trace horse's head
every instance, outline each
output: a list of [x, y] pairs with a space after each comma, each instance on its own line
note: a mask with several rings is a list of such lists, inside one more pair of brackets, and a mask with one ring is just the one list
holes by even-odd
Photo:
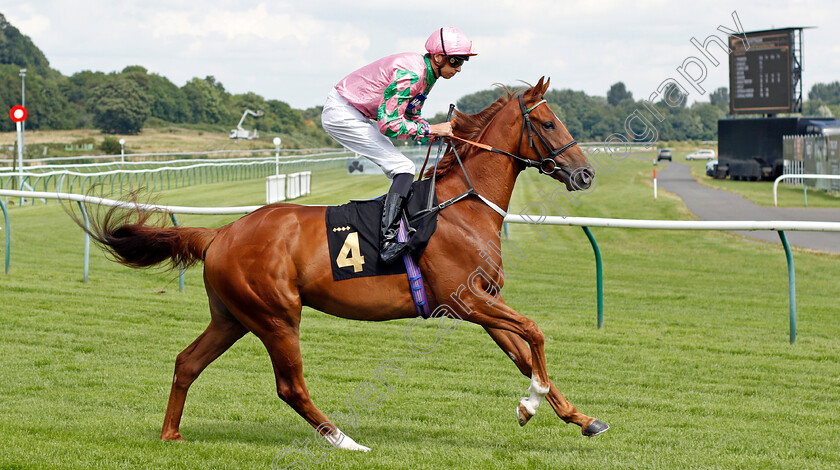
[[595, 175], [590, 163], [567, 129], [550, 108], [543, 98], [550, 81], [542, 77], [537, 84], [509, 103], [508, 108], [514, 107], [521, 116], [521, 120], [516, 120], [522, 125], [519, 134], [518, 155], [533, 162], [527, 165], [538, 167], [541, 172], [563, 182], [569, 191], [588, 189], [592, 185]]

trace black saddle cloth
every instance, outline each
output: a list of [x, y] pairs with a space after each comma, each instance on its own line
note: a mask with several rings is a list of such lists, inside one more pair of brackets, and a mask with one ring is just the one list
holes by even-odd
[[[336, 281], [370, 276], [406, 273], [406, 268], [402, 259], [389, 264], [383, 263], [379, 258], [379, 250], [381, 234], [380, 226], [384, 202], [384, 196], [375, 199], [362, 201], [352, 201], [346, 204], [327, 208], [325, 220], [333, 277]], [[408, 249], [415, 261], [420, 257], [437, 226], [437, 211], [420, 213], [427, 208], [429, 194], [431, 190], [431, 180], [423, 180], [412, 184], [406, 209], [410, 226], [417, 231], [411, 236]], [[433, 208], [438, 202], [435, 194], [433, 200]]]

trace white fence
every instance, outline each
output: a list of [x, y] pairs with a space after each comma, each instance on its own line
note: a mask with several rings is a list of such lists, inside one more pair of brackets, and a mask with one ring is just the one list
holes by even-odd
[[774, 206], [778, 207], [777, 196], [778, 183], [785, 179], [790, 179], [795, 181], [795, 184], [803, 184], [804, 204], [807, 208], [807, 184], [804, 184], [804, 179], [819, 179], [840, 180], [840, 175], [810, 174], [783, 174], [776, 178], [773, 185], [773, 190]]
[[293, 199], [311, 194], [311, 183], [312, 171], [306, 171], [283, 175], [277, 175], [269, 176], [266, 181], [266, 203], [271, 204], [289, 199]]
[[[790, 308], [790, 342], [794, 343], [796, 335], [795, 276], [792, 255], [784, 231], [807, 231], [840, 232], [840, 222], [788, 221], [676, 221], [545, 216], [533, 216], [527, 215], [509, 215], [504, 219], [505, 223], [523, 223], [538, 228], [543, 225], [579, 226], [583, 228], [595, 251], [598, 300], [598, 328], [603, 327], [603, 286], [600, 251], [589, 227], [597, 227], [637, 229], [692, 230], [737, 230], [741, 231], [770, 230], [778, 232], [786, 253], [788, 265]], [[173, 222], [177, 224], [173, 214], [247, 214], [263, 206], [215, 207], [194, 207], [139, 204], [76, 194], [66, 194], [42, 192], [0, 190], [0, 196], [27, 197], [73, 201], [81, 204], [86, 203], [128, 208], [138, 207], [144, 210], [152, 210], [168, 212], [172, 215]], [[0, 198], [0, 205], [6, 219], [6, 274], [9, 270], [10, 250], [10, 229], [6, 209]], [[85, 236], [85, 254], [84, 277], [86, 283], [88, 276], [89, 237]], [[181, 290], [183, 290], [183, 270], [180, 277]], [[83, 215], [87, 216], [82, 206]], [[298, 183], [302, 179], [298, 176]]]
[[[41, 192], [62, 191], [73, 193], [86, 193], [90, 188], [95, 186], [100, 197], [108, 194], [122, 194], [131, 189], [145, 187], [153, 191], [179, 188], [199, 184], [249, 180], [275, 174], [279, 168], [299, 174], [308, 168], [335, 169], [342, 168], [351, 154], [343, 152], [339, 153], [318, 154], [301, 157], [286, 157], [278, 162], [273, 158], [219, 161], [185, 161], [160, 163], [156, 162], [144, 162], [124, 165], [159, 165], [154, 168], [129, 169], [125, 168], [98, 171], [97, 164], [88, 165], [84, 170], [95, 170], [90, 172], [65, 169], [46, 171], [6, 172], [0, 174], [0, 189], [20, 189], [21, 187]], [[310, 180], [306, 180], [298, 189], [303, 194], [308, 194], [310, 190]]]
[[573, 217], [509, 215], [504, 220], [509, 223], [523, 223], [531, 225], [555, 225], [620, 228], [641, 229], [690, 230], [752, 231], [764, 230], [775, 231], [805, 231], [840, 232], [840, 222], [798, 221], [678, 221], [656, 220]]
[[284, 201], [286, 198], [286, 175], [281, 174], [267, 177], [266, 182], [266, 203], [271, 204]]
[[[51, 166], [48, 162], [65, 162], [106, 160], [112, 163], [118, 162], [127, 163], [131, 163], [132, 159], [155, 157], [200, 157], [226, 155], [251, 155], [271, 153], [277, 152], [277, 149], [267, 149], [241, 150], [236, 149], [232, 150], [220, 150], [210, 151], [188, 152], [144, 153], [134, 153], [114, 155], [93, 155], [66, 157], [53, 157], [34, 159], [25, 159], [24, 163], [31, 167]], [[310, 149], [281, 149], [283, 153], [316, 153], [339, 152], [343, 154], [344, 150], [338, 150], [334, 148], [312, 148]], [[13, 163], [15, 159], [0, 159], [0, 163]], [[8, 168], [0, 167], [0, 172]]]

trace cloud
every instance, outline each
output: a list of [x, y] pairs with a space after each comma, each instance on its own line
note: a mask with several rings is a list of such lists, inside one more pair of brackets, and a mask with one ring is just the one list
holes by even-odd
[[22, 32], [25, 36], [36, 37], [42, 35], [50, 30], [52, 24], [49, 18], [38, 13], [30, 5], [24, 5], [22, 9], [23, 15], [14, 13], [6, 15], [8, 21]]
[[226, 9], [217, 7], [207, 8], [196, 6], [189, 10], [162, 12], [154, 14], [144, 27], [155, 39], [174, 39], [184, 43], [185, 51], [191, 55], [212, 52], [213, 48], [225, 49], [247, 55], [251, 47], [256, 47], [263, 51], [282, 51], [287, 57], [297, 61], [306, 57], [312, 62], [330, 61], [357, 64], [364, 62], [363, 56], [370, 46], [370, 40], [367, 34], [348, 23], [324, 20], [299, 12], [290, 4], [281, 2], [270, 6], [263, 2], [249, 8]]
[[[283, 99], [298, 108], [321, 104], [328, 90], [346, 74], [385, 55], [410, 51], [422, 53], [427, 36], [441, 26], [455, 25], [474, 41], [479, 56], [465, 65], [461, 76], [439, 83], [423, 111], [446, 111], [446, 105], [466, 94], [485, 89], [498, 82], [513, 84], [520, 79], [533, 82], [543, 75], [551, 75], [553, 88], [569, 88], [603, 96], [611, 84], [622, 80], [637, 98], [646, 97], [666, 78], [678, 76], [675, 69], [688, 56], [697, 54], [689, 38], [705, 39], [721, 24], [732, 27], [731, 11], [736, 10], [747, 31], [790, 26], [819, 26], [805, 31], [805, 91], [815, 82], [831, 82], [840, 76], [839, 48], [834, 36], [832, 3], [824, 0], [760, 0], [685, 2], [670, 0], [597, 0], [592, 2], [545, 0], [486, 0], [480, 3], [427, 0], [422, 7], [429, 15], [389, 0], [346, 2], [335, 0], [205, 0], [198, 2], [190, 0], [23, 0], [5, 2], [1, 11], [45, 52], [53, 67], [68, 75], [84, 70], [117, 71], [135, 63], [167, 77], [179, 86], [192, 78], [213, 75], [231, 92], [253, 91], [271, 99]], [[721, 60], [721, 66], [709, 70], [706, 90], [728, 85], [728, 60]]]
[[480, 45], [476, 47], [478, 54], [484, 52], [485, 58], [489, 57], [493, 59], [498, 59], [521, 53], [531, 45], [537, 35], [530, 29], [522, 28], [505, 31], [503, 35], [477, 35], [473, 40], [475, 44]]

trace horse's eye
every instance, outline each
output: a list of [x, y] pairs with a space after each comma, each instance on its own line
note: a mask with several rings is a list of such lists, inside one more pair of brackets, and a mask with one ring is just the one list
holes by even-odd
[[542, 123], [543, 128], [547, 130], [552, 130], [556, 128], [554, 122], [548, 121]]

